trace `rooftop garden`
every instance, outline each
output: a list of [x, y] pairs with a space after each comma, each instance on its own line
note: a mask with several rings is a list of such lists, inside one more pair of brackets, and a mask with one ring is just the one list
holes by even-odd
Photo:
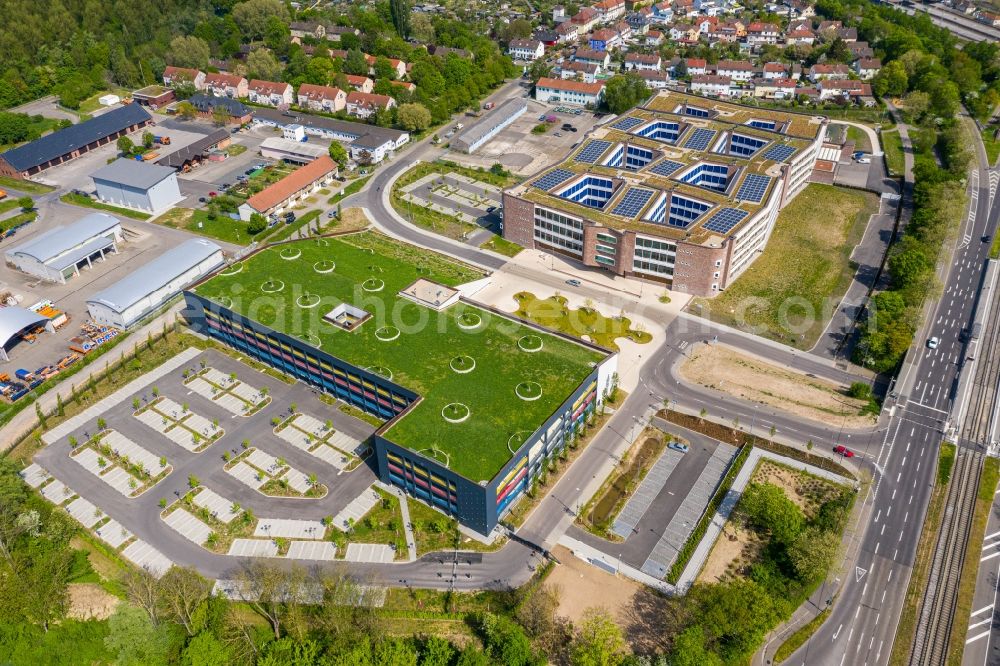
[[[384, 434], [388, 439], [434, 459], [474, 481], [491, 479], [512, 456], [508, 443], [515, 434], [535, 431], [590, 373], [603, 354], [566, 339], [540, 331], [525, 323], [461, 302], [439, 312], [397, 295], [420, 277], [452, 287], [482, 277], [476, 270], [371, 232], [331, 238], [311, 239], [269, 247], [222, 272], [196, 288], [195, 292], [284, 333], [296, 336], [351, 364], [377, 372], [423, 397], [419, 403]], [[372, 315], [351, 332], [327, 322], [322, 317], [344, 302]]]

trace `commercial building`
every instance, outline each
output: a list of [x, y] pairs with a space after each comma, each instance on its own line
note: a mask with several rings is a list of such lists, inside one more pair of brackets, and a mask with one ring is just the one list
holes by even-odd
[[527, 111], [527, 102], [521, 97], [508, 100], [491, 111], [483, 118], [471, 126], [463, 130], [451, 139], [450, 144], [451, 149], [457, 150], [467, 153], [472, 153], [499, 133]]
[[167, 155], [156, 161], [157, 165], [166, 166], [179, 171], [185, 172], [201, 164], [212, 152], [226, 148], [231, 142], [231, 134], [224, 129], [217, 129], [190, 144]]
[[109, 287], [96, 293], [87, 300], [87, 308], [92, 319], [99, 324], [113, 326], [123, 329], [128, 328], [164, 304], [186, 287], [223, 264], [224, 260], [222, 248], [208, 239], [189, 239], [152, 260]]
[[547, 103], [556, 103], [564, 105], [597, 107], [603, 99], [604, 87], [604, 82], [589, 83], [543, 77], [538, 80], [535, 89], [535, 99], [540, 102]]
[[151, 85], [143, 88], [132, 93], [132, 97], [135, 103], [148, 107], [155, 110], [165, 106], [173, 101], [175, 97], [173, 89], [158, 85]]
[[198, 115], [205, 119], [215, 120], [216, 109], [221, 109], [224, 113], [225, 122], [241, 125], [251, 122], [255, 110], [236, 99], [209, 94], [198, 93], [187, 100], [195, 109]]
[[394, 152], [409, 142], [409, 133], [398, 130], [292, 111], [281, 112], [273, 109], [256, 109], [253, 120], [254, 125], [263, 125], [283, 129], [296, 125], [302, 126], [305, 134], [331, 139], [345, 144], [352, 160], [365, 164], [376, 164], [392, 156]]
[[616, 274], [663, 282], [674, 290], [710, 297], [727, 288], [765, 248], [780, 209], [800, 192], [814, 168], [825, 131], [827, 118], [739, 106], [667, 90], [586, 136], [566, 161], [503, 193], [504, 237], [526, 247], [548, 250]]
[[[618, 356], [592, 344], [556, 333], [462, 297], [460, 282], [481, 278], [480, 273], [380, 235], [362, 233], [284, 243], [263, 248], [241, 260], [240, 271], [224, 270], [187, 289], [185, 317], [195, 329], [384, 421], [373, 437], [378, 477], [452, 516], [471, 529], [488, 535], [589, 419], [613, 385]], [[233, 298], [249, 289], [267, 295], [275, 304], [273, 308], [253, 308], [253, 298]], [[393, 325], [397, 314], [399, 322], [426, 322], [426, 326]]]
[[49, 168], [69, 161], [101, 146], [113, 143], [120, 137], [136, 131], [150, 124], [152, 119], [149, 113], [139, 105], [133, 104], [113, 109], [88, 120], [55, 132], [23, 145], [0, 154], [0, 175], [16, 178], [28, 178]]
[[324, 155], [328, 155], [328, 149], [321, 145], [278, 137], [270, 137], [261, 142], [260, 149], [261, 155], [266, 158], [281, 160], [298, 164], [306, 164]]
[[166, 210], [183, 199], [179, 189], [175, 169], [165, 166], [121, 158], [91, 174], [96, 188], [96, 196], [102, 202], [113, 205], [152, 213]]
[[117, 243], [122, 240], [122, 229], [118, 219], [108, 214], [98, 212], [89, 214], [69, 225], [60, 225], [39, 234], [27, 242], [7, 250], [5, 254], [6, 265], [48, 282], [64, 283], [71, 277], [79, 274], [81, 269], [90, 269], [95, 261], [103, 261], [108, 253], [117, 252]]
[[300, 201], [333, 181], [337, 174], [337, 164], [327, 155], [323, 155], [252, 196], [238, 208], [241, 220], [248, 221], [255, 212], [267, 216], [280, 214]]

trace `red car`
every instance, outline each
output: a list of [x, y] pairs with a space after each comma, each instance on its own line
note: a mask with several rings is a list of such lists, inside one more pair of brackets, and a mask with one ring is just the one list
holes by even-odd
[[833, 452], [846, 458], [851, 458], [855, 456], [854, 452], [842, 445], [838, 445], [833, 448]]
[[218, 192], [212, 191], [210, 192], [209, 193], [209, 197], [216, 197]]

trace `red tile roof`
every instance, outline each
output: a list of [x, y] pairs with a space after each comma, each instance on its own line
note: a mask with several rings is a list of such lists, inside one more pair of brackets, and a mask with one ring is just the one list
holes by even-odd
[[241, 82], [245, 81], [244, 77], [238, 75], [219, 72], [220, 73], [210, 73], [206, 75], [205, 81], [207, 85], [218, 86], [224, 86], [235, 87], [239, 86]]
[[335, 87], [314, 85], [316, 84], [302, 83], [299, 88], [298, 94], [314, 100], [320, 100], [324, 99], [335, 100], [342, 92], [339, 88]]
[[336, 172], [337, 166], [330, 157], [324, 155], [300, 168], [248, 199], [247, 203], [255, 210], [261, 212], [272, 209], [292, 196], [328, 174]]
[[260, 94], [264, 94], [269, 95], [274, 94], [281, 95], [289, 88], [290, 84], [283, 82], [276, 82], [261, 80], [251, 80], [249, 83], [249, 89]]
[[536, 86], [545, 88], [577, 92], [594, 95], [598, 94], [604, 87], [604, 83], [588, 83], [569, 80], [563, 80], [543, 77], [538, 80]]

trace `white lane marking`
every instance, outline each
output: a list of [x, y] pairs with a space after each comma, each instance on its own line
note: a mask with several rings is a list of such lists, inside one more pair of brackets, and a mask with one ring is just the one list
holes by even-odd
[[980, 562], [984, 562], [997, 557], [1000, 557], [1000, 551], [998, 551], [982, 557], [981, 558]]
[[986, 631], [971, 637], [967, 639], [966, 644], [967, 645], [984, 637], [988, 636], [991, 632], [990, 630], [986, 630]]

